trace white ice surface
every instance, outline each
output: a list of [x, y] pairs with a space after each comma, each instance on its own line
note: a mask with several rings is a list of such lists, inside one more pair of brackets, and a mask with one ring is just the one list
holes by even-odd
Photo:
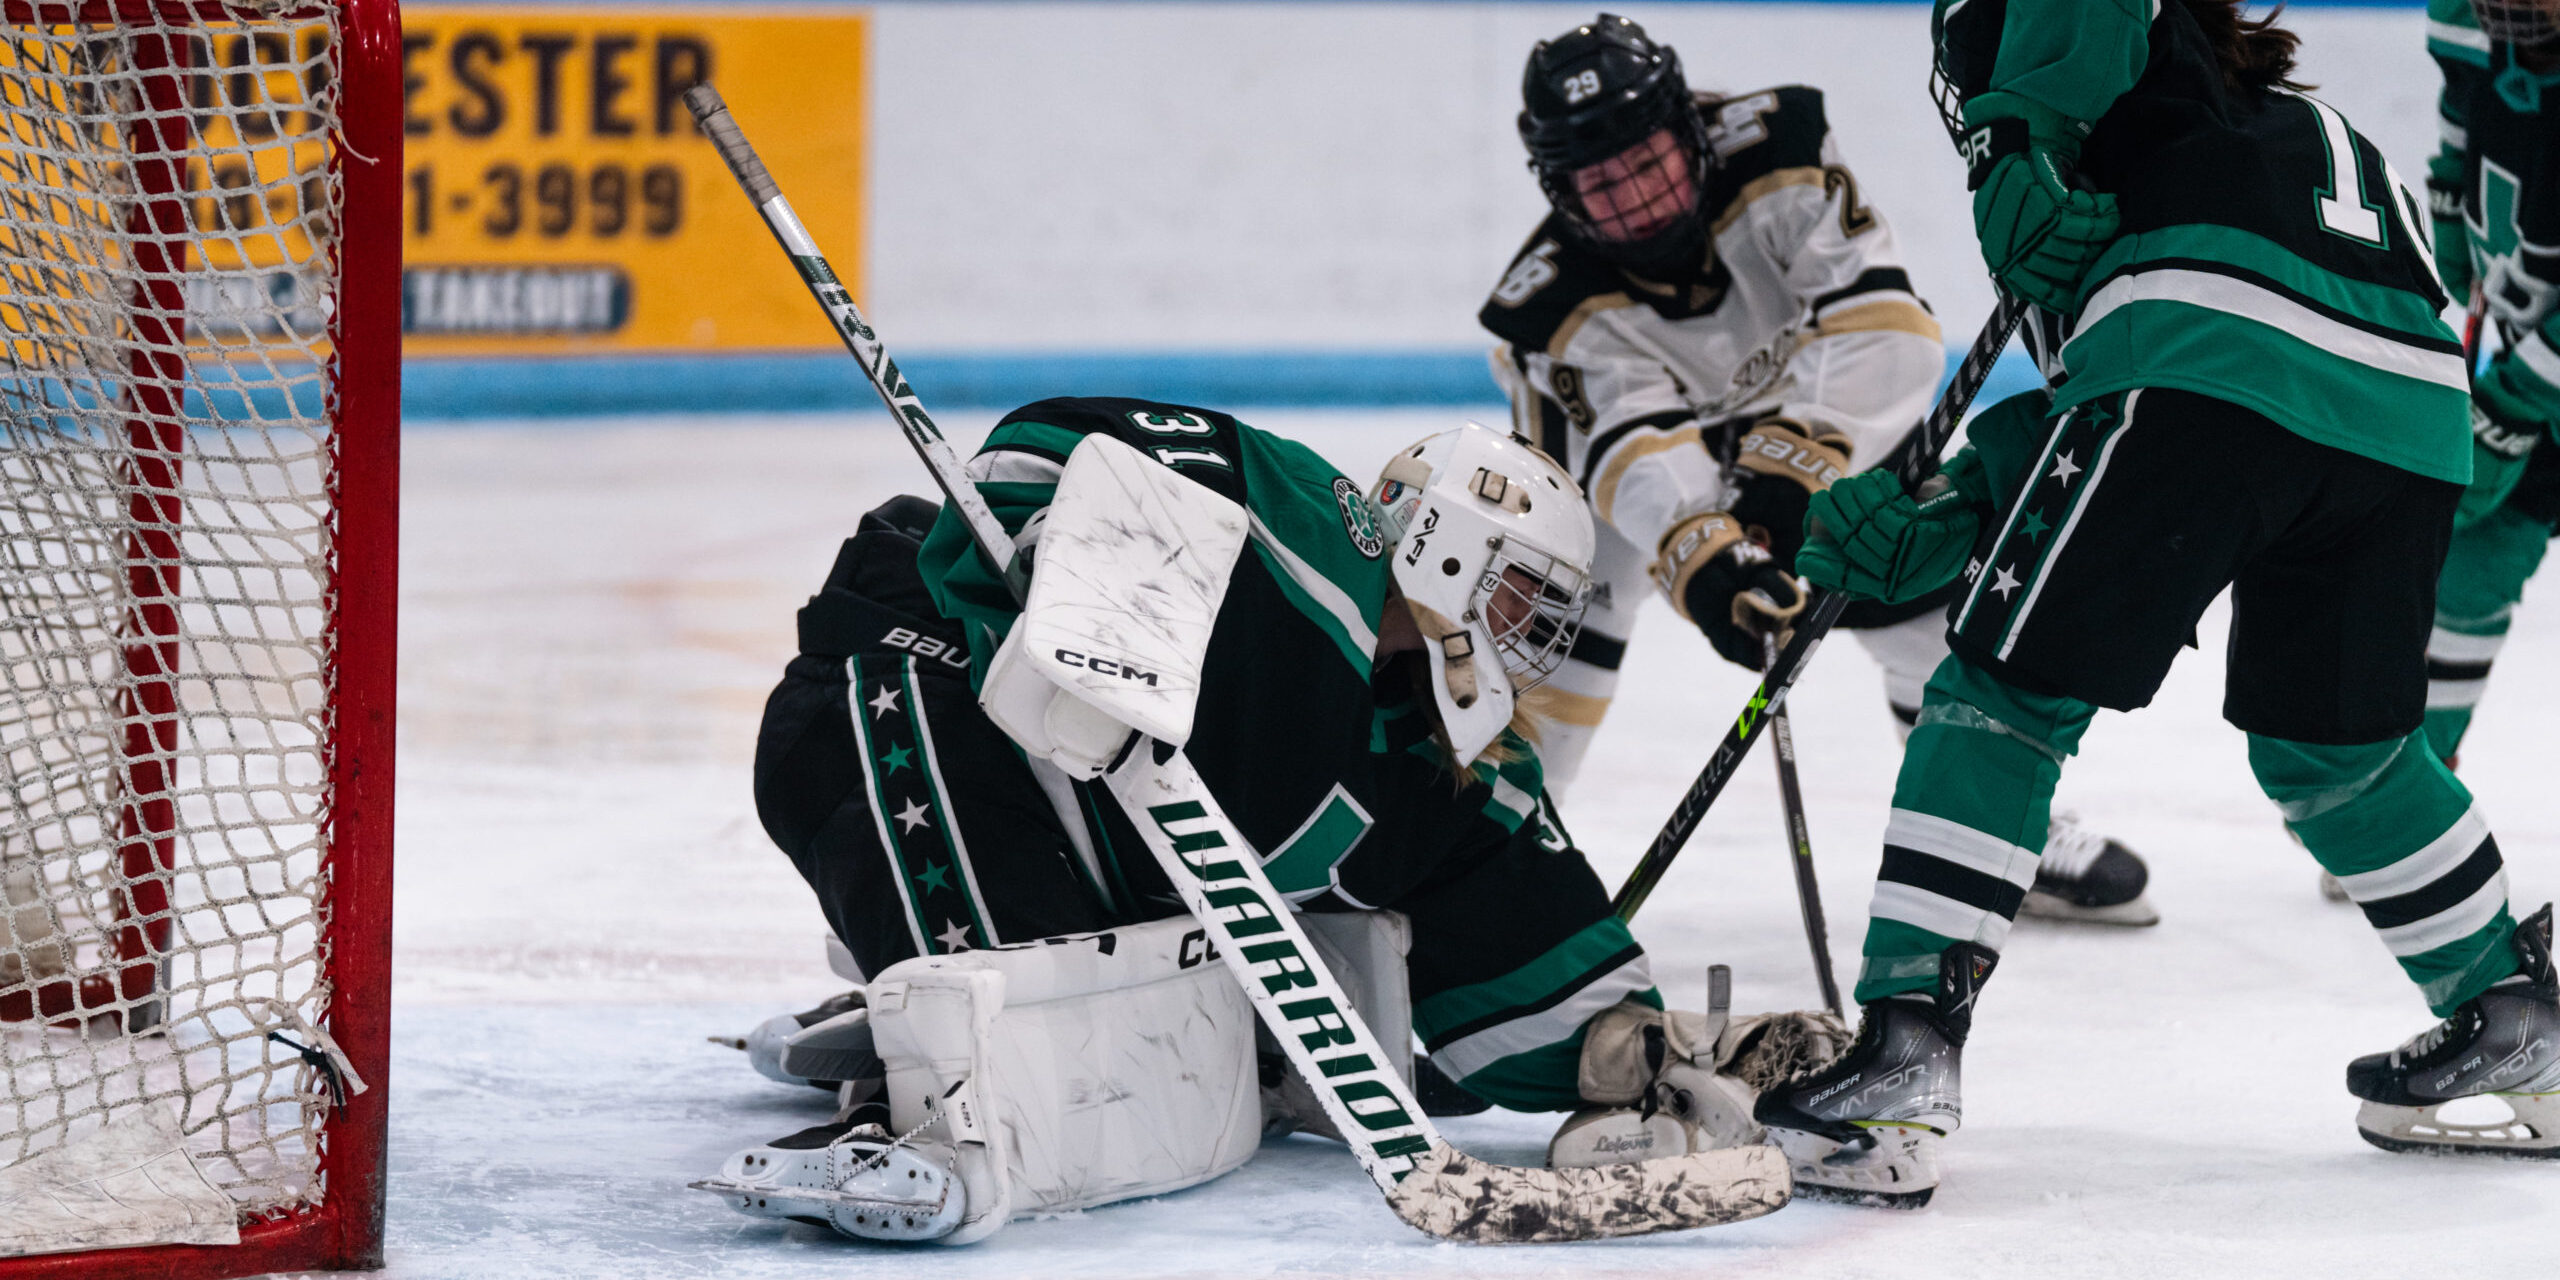
[[[760, 701], [792, 650], [792, 616], [863, 509], [925, 480], [884, 418], [425, 428], [407, 435], [390, 1257], [393, 1276], [864, 1276], [1673, 1273], [1823, 1277], [2546, 1276], [2560, 1214], [2560, 1167], [2391, 1157], [2356, 1138], [2342, 1065], [2426, 1026], [2429, 1015], [2355, 912], [2320, 900], [2310, 860], [2288, 841], [2248, 778], [2239, 735], [2218, 722], [2220, 611], [2149, 711], [2100, 719], [2063, 797], [2151, 858], [2163, 924], [2146, 932], [2022, 925], [1985, 997], [1968, 1057], [1968, 1115], [1935, 1204], [1910, 1215], [1805, 1203], [1733, 1228], [1625, 1242], [1501, 1250], [1438, 1245], [1395, 1222], [1343, 1150], [1304, 1138], [1273, 1144], [1234, 1176], [1175, 1196], [1013, 1226], [983, 1246], [894, 1252], [738, 1215], [685, 1186], [738, 1147], [824, 1119], [825, 1097], [768, 1083], [710, 1037], [831, 994], [813, 902], [752, 814], [748, 771]], [[1816, 1001], [1784, 856], [1771, 766], [1751, 760], [1636, 925], [1673, 1000], [1702, 1002], [1707, 963], [1733, 964], [1740, 1008], [1801, 1007]], [[1566, 816], [1612, 887], [1749, 688], [1665, 609], [1642, 625], [1618, 708]], [[1837, 960], [1845, 982], [1855, 959], [1897, 753], [1872, 664], [1845, 641], [1826, 648], [1794, 704]], [[2507, 849], [2519, 904], [2540, 904], [2560, 868], [2560, 808], [2537, 744], [2560, 696], [2560, 623], [2528, 606], [2463, 765]], [[1454, 413], [1245, 413], [1249, 420], [1310, 441], [1356, 475]], [[1453, 1138], [1490, 1157], [1533, 1161], [1555, 1118], [1499, 1115], [1449, 1123]], [[949, 423], [965, 448], [993, 417]]]

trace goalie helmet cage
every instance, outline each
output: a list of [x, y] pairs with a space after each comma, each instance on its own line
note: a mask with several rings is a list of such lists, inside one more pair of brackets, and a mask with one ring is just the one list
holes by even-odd
[[0, 0], [0, 352], [0, 884], [0, 1167], [18, 1163], [148, 1108], [178, 1118], [196, 1165], [239, 1209], [240, 1243], [0, 1258], [0, 1280], [34, 1276], [221, 1277], [381, 1265], [388, 1049], [399, 373], [402, 87], [397, 0]]

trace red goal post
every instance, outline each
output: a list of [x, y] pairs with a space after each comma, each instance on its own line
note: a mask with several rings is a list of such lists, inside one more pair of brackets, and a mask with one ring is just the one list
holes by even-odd
[[180, 1117], [192, 1157], [239, 1207], [239, 1242], [0, 1257], [0, 1277], [220, 1277], [381, 1265], [388, 1063], [398, 486], [402, 80], [397, 0], [265, 4], [138, 0], [69, 4], [0, 0], [0, 377], [0, 982], [0, 1166], [39, 1156], [146, 1105]]

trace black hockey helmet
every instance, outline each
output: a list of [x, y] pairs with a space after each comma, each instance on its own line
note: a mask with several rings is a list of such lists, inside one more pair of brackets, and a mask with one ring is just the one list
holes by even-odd
[[[1697, 262], [1704, 247], [1705, 217], [1701, 199], [1709, 154], [1704, 129], [1675, 51], [1652, 40], [1636, 22], [1604, 12], [1593, 21], [1534, 47], [1526, 65], [1518, 129], [1548, 200], [1581, 240], [1604, 256], [1636, 269], [1671, 275]], [[1667, 130], [1680, 157], [1646, 156], [1645, 162], [1680, 170], [1682, 208], [1666, 223], [1650, 217], [1630, 235], [1622, 220], [1593, 214], [1575, 180], [1576, 172], [1611, 161]]]

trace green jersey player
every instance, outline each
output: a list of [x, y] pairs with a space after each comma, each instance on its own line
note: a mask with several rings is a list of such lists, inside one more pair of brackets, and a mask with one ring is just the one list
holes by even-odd
[[2540, 446], [2560, 421], [2560, 320], [2553, 305], [2560, 280], [2560, 10], [2560, 6], [2490, 0], [2430, 0], [2427, 46], [2443, 72], [2440, 112], [2441, 145], [2429, 165], [2428, 184], [2439, 273], [2454, 298], [2472, 297], [2505, 340], [2474, 376], [2474, 475], [2457, 515], [2429, 644], [2428, 737], [2439, 755], [2451, 762], [2467, 729], [2524, 588], [2560, 527], [2560, 451]]
[[[1916, 495], [1884, 473], [1848, 477], [1812, 500], [1799, 568], [1815, 582], [1890, 601], [1967, 581], [1949, 616], [1952, 653], [1931, 678], [1897, 786], [1857, 992], [1864, 1010], [1858, 1043], [1839, 1063], [1764, 1093], [1756, 1113], [1790, 1152], [1800, 1188], [1891, 1203], [1925, 1199], [1938, 1181], [1937, 1142], [1958, 1126], [1960, 1052], [2010, 918], [2031, 878], [2053, 784], [2098, 709], [2145, 705], [2210, 602], [2228, 586], [2233, 601], [2224, 716], [2247, 734], [2252, 771], [2295, 835], [2347, 888], [2443, 1025], [2347, 1069], [2364, 1136], [2384, 1147], [2560, 1155], [2560, 992], [2552, 978], [2548, 909], [2520, 928], [2510, 916], [2501, 858], [2484, 818], [2421, 732], [2432, 585], [2472, 463], [2465, 372], [2428, 251], [2423, 210], [2343, 117], [2292, 82], [2294, 36], [2221, 0], [1940, 0], [1933, 25], [1946, 102], [1968, 163], [1981, 252], [2001, 287], [2035, 304], [2034, 344], [2054, 389], [1986, 411], [1965, 448]], [[2436, 1115], [2440, 1103], [2484, 1092], [2508, 1095], [2526, 1124], [2471, 1127]]]

